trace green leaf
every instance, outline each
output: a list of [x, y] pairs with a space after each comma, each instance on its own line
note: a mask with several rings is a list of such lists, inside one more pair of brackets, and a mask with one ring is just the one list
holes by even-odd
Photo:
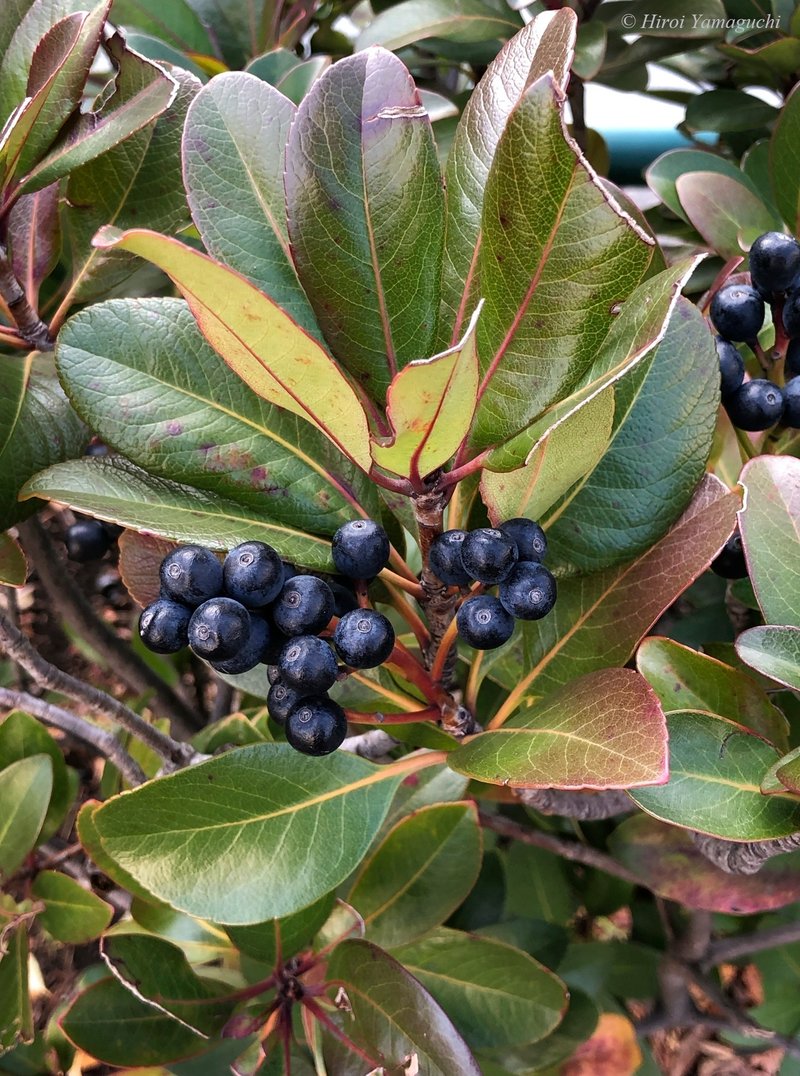
[[14, 926], [6, 926], [3, 932], [3, 944], [0, 948], [0, 1053], [22, 1042], [32, 1042], [34, 1035], [34, 1026], [31, 1000], [28, 981], [28, 932], [26, 923], [20, 921]]
[[723, 157], [708, 151], [692, 149], [675, 149], [667, 152], [658, 157], [646, 171], [646, 179], [651, 188], [671, 211], [688, 223], [688, 219], [681, 203], [677, 190], [677, 181], [680, 177], [699, 172], [705, 173], [714, 172], [718, 176], [745, 187], [755, 199], [760, 200], [760, 192], [750, 177]]
[[49, 756], [39, 754], [23, 758], [0, 770], [0, 876], [7, 878], [12, 876], [35, 845], [45, 818], [51, 795], [53, 766]]
[[285, 96], [253, 74], [229, 72], [216, 77], [198, 94], [188, 113], [183, 134], [184, 179], [192, 217], [209, 254], [244, 275], [315, 337], [320, 335], [313, 310], [297, 278], [289, 247], [283, 182], [286, 142], [296, 109]]
[[770, 624], [800, 627], [800, 460], [790, 456], [760, 456], [747, 463], [741, 472], [741, 482], [746, 492], [743, 509], [740, 515], [740, 526], [750, 579], [766, 622]]
[[408, 70], [400, 60], [381, 48], [344, 58], [328, 69], [301, 103], [291, 130], [286, 155], [286, 201], [292, 253], [298, 274], [332, 352], [371, 396], [382, 402], [394, 374], [410, 362], [433, 354], [439, 303], [444, 216], [443, 188], [431, 123]]
[[637, 789], [629, 793], [636, 803], [653, 816], [680, 826], [723, 838], [744, 841], [767, 840], [790, 835], [800, 829], [800, 806], [794, 799], [763, 795], [760, 790], [761, 777], [779, 755], [774, 748], [741, 725], [715, 715], [687, 710], [674, 712], [667, 717], [670, 752], [670, 781], [659, 788]]
[[739, 90], [727, 89], [715, 89], [706, 92], [690, 96], [687, 104], [685, 122], [690, 130], [695, 131], [728, 133], [759, 130], [770, 125], [777, 115], [779, 111], [772, 105], [755, 96]]
[[126, 27], [133, 27], [160, 38], [181, 52], [211, 55], [214, 51], [208, 32], [198, 16], [186, 0], [171, 0], [166, 4], [159, 0], [114, 0], [112, 11], [114, 22]]
[[386, 948], [401, 945], [416, 938], [444, 922], [466, 898], [474, 885], [480, 869], [482, 845], [475, 804], [469, 802], [426, 806], [400, 820], [365, 860], [347, 898], [364, 921], [367, 937]]
[[777, 121], [770, 140], [770, 174], [775, 201], [790, 229], [794, 233], [800, 232], [800, 94], [796, 86], [786, 100]]
[[115, 976], [134, 996], [206, 1038], [218, 1034], [230, 1016], [234, 1004], [218, 996], [226, 990], [225, 984], [200, 978], [194, 971], [180, 948], [162, 939], [135, 933], [118, 933], [101, 941], [101, 955]]
[[606, 789], [663, 783], [667, 776], [666, 724], [656, 693], [639, 674], [627, 669], [607, 669], [591, 673], [567, 684], [495, 730], [478, 734], [449, 754], [447, 764], [458, 772], [487, 783], [513, 787]]
[[800, 628], [784, 626], [765, 625], [752, 628], [740, 634], [736, 641], [736, 651], [742, 661], [764, 675], [795, 690], [800, 692]]
[[131, 893], [133, 897], [152, 902], [153, 896], [146, 890], [129, 874], [121, 869], [108, 855], [102, 847], [94, 822], [94, 815], [101, 803], [95, 800], [87, 800], [79, 810], [76, 820], [76, 832], [81, 843], [87, 854], [100, 870], [119, 886]]
[[31, 475], [57, 461], [67, 459], [79, 453], [87, 439], [86, 431], [69, 405], [56, 379], [43, 373], [44, 359], [35, 362], [32, 355], [25, 359], [6, 357], [0, 365], [0, 501], [0, 530], [5, 529], [29, 515], [40, 506], [19, 504], [17, 499], [21, 488]]
[[300, 565], [321, 570], [331, 570], [330, 542], [285, 525], [274, 523], [266, 513], [257, 514], [234, 502], [213, 494], [153, 477], [120, 457], [62, 463], [43, 471], [28, 482], [22, 494], [23, 498], [38, 496], [53, 500], [105, 520], [181, 542], [195, 542], [217, 550], [227, 550], [244, 541], [259, 540], [273, 545], [284, 558]]
[[740, 499], [711, 475], [704, 478], [683, 515], [660, 542], [628, 564], [588, 576], [559, 580], [559, 599], [554, 611], [541, 621], [523, 624], [515, 641], [486, 669], [514, 695], [509, 707], [525, 696], [539, 697], [593, 670], [624, 665], [652, 624], [706, 568], [734, 529]]
[[291, 71], [286, 72], [278, 81], [276, 88], [285, 96], [296, 105], [300, 104], [313, 85], [331, 65], [332, 59], [329, 55], [315, 55], [293, 67]]
[[21, 192], [28, 193], [42, 188], [118, 145], [155, 119], [169, 107], [177, 94], [177, 82], [161, 68], [126, 48], [121, 35], [115, 34], [104, 46], [117, 69], [112, 91], [107, 87], [95, 101], [93, 110], [82, 114], [19, 186]]
[[52, 791], [41, 834], [43, 839], [52, 836], [62, 823], [73, 798], [68, 772], [61, 749], [53, 737], [35, 718], [21, 711], [14, 711], [0, 722], [0, 770], [19, 760], [36, 755], [48, 755], [52, 764]]
[[689, 908], [736, 915], [749, 915], [782, 907], [800, 900], [800, 854], [792, 853], [770, 858], [756, 875], [731, 874], [713, 865], [696, 847], [689, 834], [673, 825], [666, 825], [644, 814], [637, 814], [621, 823], [609, 837], [609, 847], [614, 856], [637, 875], [648, 888], [663, 898], [677, 902]]
[[781, 229], [781, 223], [759, 197], [755, 196], [742, 181], [742, 177], [735, 179], [715, 171], [692, 172], [677, 178], [676, 191], [684, 211], [690, 222], [712, 249], [727, 259], [742, 255], [757, 237], [767, 231]]
[[569, 1006], [562, 1021], [556, 1030], [545, 1040], [532, 1046], [511, 1051], [507, 1049], [481, 1055], [481, 1061], [486, 1057], [507, 1066], [503, 1071], [519, 1076], [530, 1076], [534, 1073], [553, 1074], [558, 1070], [549, 1068], [570, 1057], [593, 1033], [600, 1015], [597, 1003], [580, 989], [570, 989], [569, 994]]
[[31, 897], [44, 902], [44, 910], [38, 914], [37, 920], [56, 941], [72, 945], [79, 945], [98, 937], [110, 924], [113, 914], [112, 907], [92, 892], [85, 889], [74, 880], [66, 875], [55, 871], [41, 871], [34, 880], [31, 889]]
[[28, 10], [35, 0], [7, 0], [0, 12], [0, 55], [5, 55], [15, 30], [21, 25]]
[[7, 533], [1, 533], [0, 538], [0, 584], [12, 587], [22, 587], [26, 581], [28, 569], [26, 558], [21, 548], [13, 537]]
[[613, 426], [615, 400], [613, 386], [609, 385], [556, 423], [537, 441], [523, 466], [508, 472], [496, 472], [485, 469], [482, 474], [480, 492], [492, 520], [497, 521], [522, 516], [537, 520], [577, 483], [596, 467], [606, 451]]
[[245, 71], [274, 86], [287, 74], [304, 62], [295, 53], [286, 48], [278, 47], [252, 59], [246, 66]]
[[[502, 443], [527, 427], [545, 408], [574, 390], [594, 363], [598, 343], [606, 337], [619, 306], [640, 282], [651, 260], [654, 241], [613, 201], [567, 136], [563, 126], [563, 92], [548, 74], [530, 86], [509, 118], [495, 154], [486, 185], [478, 269], [485, 304], [477, 330], [482, 379], [472, 439], [479, 450]], [[530, 198], [531, 185], [545, 187], [548, 197]]]
[[441, 928], [421, 940], [394, 950], [393, 955], [422, 983], [445, 1010], [473, 1049], [493, 1048], [537, 1042], [553, 1031], [559, 1023], [567, 1005], [567, 994], [564, 986], [554, 974], [519, 949], [477, 935]]
[[396, 374], [387, 391], [387, 415], [392, 429], [393, 439], [391, 445], [373, 444], [372, 454], [377, 464], [400, 476], [411, 478], [417, 482], [444, 464], [454, 455], [469, 429], [476, 404], [479, 374], [475, 340], [475, 330], [480, 311], [478, 307], [463, 339], [454, 347], [432, 358], [415, 361]]
[[516, 918], [542, 920], [549, 924], [568, 924], [578, 909], [578, 899], [568, 880], [563, 859], [545, 850], [525, 844], [514, 842], [505, 855], [503, 861], [505, 874], [506, 898], [503, 910], [503, 919]]
[[76, 314], [62, 329], [56, 354], [60, 378], [77, 411], [102, 439], [152, 475], [219, 494], [273, 521], [327, 535], [357, 514], [379, 512], [374, 486], [328, 440], [298, 417], [264, 401], [229, 368], [204, 339], [186, 305], [177, 299], [113, 300]]
[[[186, 226], [190, 218], [183, 186], [181, 163], [181, 133], [190, 104], [200, 88], [199, 80], [184, 70], [174, 69], [171, 74], [178, 87], [176, 97], [160, 117], [132, 135], [122, 143], [72, 171], [68, 180], [63, 219], [72, 250], [71, 299], [84, 302], [99, 298], [126, 281], [141, 265], [133, 255], [122, 252], [107, 252], [92, 246], [92, 239], [101, 226], [108, 224], [124, 229], [146, 221], [149, 226], [163, 233], [172, 234]], [[124, 66], [119, 74], [120, 91], [136, 92], [140, 74], [139, 69]]]
[[[388, 1069], [401, 1068], [406, 1058], [416, 1053], [420, 1072], [430, 1076], [479, 1076], [480, 1071], [466, 1045], [445, 1013], [415, 978], [408, 974], [398, 962], [369, 941], [349, 940], [337, 945], [328, 963], [328, 977], [342, 981], [353, 1015], [344, 1017], [344, 1028], [348, 1036]], [[344, 1076], [352, 1070], [338, 1067], [332, 1070]], [[363, 1073], [365, 1064], [359, 1059], [356, 1072]]]
[[266, 743], [234, 750], [202, 764], [158, 780], [104, 803], [93, 815], [93, 823], [105, 852], [152, 894], [182, 911], [221, 923], [244, 925], [289, 915], [321, 897], [345, 879], [360, 862], [381, 823], [401, 777], [343, 752], [324, 759], [301, 757], [287, 745]]
[[770, 741], [782, 750], [788, 750], [787, 722], [780, 710], [771, 702], [762, 687], [741, 671], [669, 639], [653, 637], [642, 642], [637, 654], [637, 667], [656, 691], [666, 711], [691, 708], [710, 712], [739, 722]]
[[164, 269], [181, 291], [207, 340], [239, 376], [261, 397], [312, 423], [366, 472], [370, 466], [367, 420], [354, 389], [327, 353], [270, 299], [239, 274], [175, 240], [139, 228], [120, 233], [107, 228], [94, 241], [103, 249], [126, 249]]
[[167, 905], [153, 902], [153, 898], [144, 899], [135, 895], [131, 903], [131, 921], [125, 920], [111, 930], [128, 933], [137, 928], [148, 935], [156, 935], [179, 947], [191, 964], [207, 964], [218, 961], [224, 964], [230, 960], [233, 954], [233, 947], [223, 928], [209, 922], [176, 912]]
[[[598, 15], [609, 27], [617, 32], [629, 32], [649, 36], [681, 39], [719, 37], [722, 33], [720, 20], [725, 21], [726, 9], [721, 0], [670, 0], [656, 9], [663, 20], [653, 16], [654, 10], [647, 0], [626, 0], [626, 2], [607, 3]], [[634, 21], [622, 21], [625, 16]], [[689, 48], [686, 43], [681, 48]]]
[[201, 1053], [207, 1048], [205, 1039], [184, 1025], [136, 997], [116, 979], [107, 978], [96, 982], [77, 996], [60, 1020], [60, 1027], [71, 1043], [94, 1058], [109, 1065], [141, 1067], [159, 1065]]
[[627, 560], [651, 546], [679, 516], [704, 473], [712, 445], [719, 404], [718, 361], [709, 328], [695, 305], [681, 298], [670, 314], [664, 335], [654, 351], [616, 380], [613, 430], [609, 445], [594, 469], [588, 472], [544, 517], [553, 562], [571, 571], [588, 572]]
[[279, 953], [284, 963], [307, 945], [327, 920], [334, 905], [334, 895], [330, 892], [313, 903], [293, 914], [280, 919], [273, 919], [251, 926], [226, 928], [226, 933], [238, 950], [270, 967], [274, 966]]
[[379, 13], [360, 34], [356, 44], [358, 50], [378, 45], [394, 51], [431, 37], [464, 44], [506, 40], [519, 30], [520, 23], [510, 12], [502, 13], [497, 7], [479, 0], [405, 0]]

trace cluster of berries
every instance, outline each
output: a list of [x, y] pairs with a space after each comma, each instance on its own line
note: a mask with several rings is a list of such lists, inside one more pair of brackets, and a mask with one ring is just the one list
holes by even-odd
[[[710, 311], [711, 320], [719, 335], [716, 339], [723, 403], [733, 424], [740, 429], [750, 431], [766, 430], [782, 419], [790, 427], [800, 427], [800, 242], [780, 232], [769, 232], [760, 236], [752, 245], [749, 258], [752, 285], [731, 284], [724, 287], [714, 296]], [[765, 318], [765, 303], [770, 303], [776, 325], [781, 317], [783, 329], [789, 341], [785, 359], [783, 388], [765, 377], [746, 381], [744, 363], [735, 343], [742, 342], [754, 347]]]
[[[375, 668], [387, 660], [395, 645], [395, 632], [388, 618], [370, 608], [358, 608], [353, 593], [337, 583], [299, 572], [283, 562], [273, 547], [253, 540], [233, 548], [222, 563], [212, 551], [194, 544], [180, 547], [165, 556], [160, 568], [161, 596], [141, 613], [139, 628], [143, 643], [157, 653], [175, 653], [186, 645], [218, 671], [230, 675], [240, 674], [266, 663], [270, 686], [267, 703], [271, 717], [285, 727], [288, 743], [305, 754], [323, 755], [338, 749], [347, 732], [347, 718], [341, 707], [326, 695], [340, 675], [337, 657], [350, 669]], [[341, 526], [332, 539], [332, 556], [338, 571], [348, 579], [371, 579], [385, 567], [389, 557], [389, 540], [382, 526], [370, 520], [358, 520]], [[329, 640], [319, 637], [338, 616]]]
[[430, 546], [429, 567], [441, 581], [449, 585], [470, 586], [477, 582], [488, 587], [498, 585], [498, 596], [482, 593], [468, 598], [461, 604], [456, 617], [459, 636], [471, 646], [483, 650], [498, 648], [509, 640], [514, 630], [515, 620], [537, 620], [547, 615], [555, 605], [557, 593], [556, 579], [541, 563], [547, 552], [546, 536], [537, 522], [524, 518], [513, 518], [495, 528], [481, 528], [470, 531], [450, 530], [439, 535]]

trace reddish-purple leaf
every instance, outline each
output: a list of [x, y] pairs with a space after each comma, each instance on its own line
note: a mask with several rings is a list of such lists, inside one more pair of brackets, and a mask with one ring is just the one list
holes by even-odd
[[21, 196], [11, 209], [8, 219], [8, 246], [15, 274], [23, 286], [27, 297], [31, 303], [36, 304], [39, 287], [55, 266], [60, 252], [61, 238], [59, 218], [59, 183], [55, 183], [32, 194]]

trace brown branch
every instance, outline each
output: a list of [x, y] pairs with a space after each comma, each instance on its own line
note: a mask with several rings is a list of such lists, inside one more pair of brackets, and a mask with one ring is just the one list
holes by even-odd
[[0, 243], [0, 292], [17, 327], [20, 335], [33, 349], [43, 352], [48, 352], [54, 349], [55, 343], [49, 329], [31, 306], [21, 285], [12, 269], [5, 246]]
[[706, 970], [723, 962], [734, 961], [741, 957], [766, 950], [778, 946], [800, 941], [800, 920], [791, 923], [783, 924], [735, 937], [721, 939], [711, 944], [702, 966]]
[[134, 787], [143, 783], [147, 778], [137, 763], [133, 760], [113, 734], [90, 723], [76, 715], [29, 693], [0, 687], [0, 708], [10, 710], [19, 709], [37, 718], [44, 723], [58, 729], [91, 747], [115, 766], [130, 785]]

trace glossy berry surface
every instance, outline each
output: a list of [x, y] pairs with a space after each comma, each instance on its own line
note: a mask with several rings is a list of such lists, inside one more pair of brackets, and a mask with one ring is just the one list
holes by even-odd
[[508, 641], [513, 633], [515, 622], [513, 617], [503, 606], [498, 599], [490, 595], [479, 595], [465, 601], [459, 608], [456, 618], [459, 636], [474, 649], [487, 650], [496, 648]]
[[153, 652], [163, 654], [176, 653], [188, 644], [188, 626], [191, 612], [186, 606], [168, 599], [161, 598], [146, 606], [140, 615], [139, 624], [139, 632], [144, 645]]
[[380, 665], [387, 660], [394, 647], [395, 641], [395, 633], [391, 622], [381, 614], [371, 609], [358, 609], [348, 613], [340, 619], [333, 633], [332, 640], [337, 653], [344, 663], [352, 668], [372, 668]]
[[749, 254], [749, 265], [753, 286], [763, 293], [770, 295], [784, 292], [790, 287], [800, 271], [800, 245], [797, 240], [783, 233], [773, 231], [762, 234], [754, 241]]
[[95, 520], [80, 520], [67, 528], [64, 539], [68, 556], [71, 560], [82, 563], [100, 559], [108, 550], [111, 545], [111, 539], [102, 522]]
[[745, 369], [743, 360], [737, 348], [729, 341], [716, 336], [715, 343], [719, 364], [721, 393], [723, 397], [731, 395], [743, 384]]
[[305, 635], [289, 640], [283, 647], [278, 662], [281, 680], [307, 695], [315, 695], [325, 693], [334, 683], [337, 676], [337, 664], [335, 656], [328, 643], [316, 636]]
[[270, 632], [268, 624], [263, 617], [253, 614], [250, 618], [250, 632], [248, 640], [234, 656], [226, 660], [209, 662], [215, 670], [226, 675], [239, 675], [253, 669], [261, 663], [268, 645]]
[[305, 696], [303, 692], [291, 687], [280, 679], [271, 685], [267, 698], [267, 707], [270, 715], [278, 724], [283, 725], [292, 711]]
[[747, 567], [740, 533], [737, 529], [711, 564], [711, 571], [725, 579], [735, 579], [744, 578], [747, 574]]
[[284, 565], [278, 554], [272, 547], [257, 541], [253, 541], [240, 544], [229, 552], [224, 561], [223, 570], [224, 589], [227, 595], [236, 600], [249, 609], [262, 609], [271, 603], [279, 594], [284, 583]]
[[520, 560], [529, 561], [542, 561], [547, 553], [547, 541], [544, 531], [537, 522], [523, 517], [516, 517], [499, 525], [498, 529], [514, 541], [517, 547]]
[[784, 375], [787, 381], [795, 377], [800, 376], [800, 338], [790, 341], [787, 348], [785, 360]]
[[507, 577], [520, 556], [515, 541], [498, 529], [490, 528], [481, 528], [470, 532], [465, 537], [462, 547], [462, 560], [465, 569], [472, 579], [491, 585], [501, 582]]
[[290, 745], [301, 753], [314, 756], [321, 756], [329, 754], [338, 749], [344, 740], [347, 732], [347, 721], [345, 713], [337, 703], [325, 697], [307, 697], [302, 700], [290, 714], [285, 725], [286, 738]]
[[331, 580], [329, 584], [334, 600], [334, 616], [341, 617], [346, 613], [358, 607], [358, 602], [353, 589], [336, 580]]
[[201, 604], [193, 613], [189, 622], [188, 634], [190, 647], [197, 655], [210, 661], [220, 662], [233, 658], [247, 644], [250, 634], [250, 617], [248, 611], [239, 602], [227, 597], [217, 597]]
[[165, 557], [160, 567], [160, 578], [163, 595], [191, 606], [195, 607], [210, 599], [221, 595], [223, 587], [223, 575], [221, 563], [211, 550], [197, 545], [186, 545], [178, 548]]
[[431, 544], [429, 551], [429, 565], [434, 574], [444, 583], [450, 586], [463, 586], [471, 583], [471, 578], [464, 567], [462, 557], [463, 542], [466, 537], [467, 532], [460, 529], [451, 529], [437, 536]]
[[317, 634], [325, 628], [334, 613], [335, 602], [333, 593], [327, 583], [317, 577], [305, 575], [296, 575], [284, 584], [279, 596], [272, 607], [272, 617], [275, 624], [286, 636], [293, 636], [307, 634]]
[[725, 406], [732, 423], [739, 429], [749, 431], [761, 431], [770, 428], [781, 418], [784, 405], [782, 389], [767, 379], [756, 379], [745, 383], [733, 394], [725, 400]]
[[800, 338], [800, 289], [794, 289], [788, 296], [785, 302], [783, 310], [783, 322], [786, 335], [791, 339], [795, 339]]
[[513, 617], [523, 620], [538, 620], [547, 615], [555, 606], [557, 594], [557, 583], [551, 572], [542, 565], [534, 562], [522, 562], [517, 564], [508, 577], [499, 587], [498, 596], [500, 603]]
[[359, 519], [343, 525], [335, 533], [332, 540], [332, 556], [338, 572], [352, 579], [373, 579], [388, 563], [390, 552], [390, 545], [387, 533], [381, 525], [370, 519]]
[[800, 428], [800, 375], [788, 381], [784, 388], [784, 401], [785, 405], [784, 414], [784, 420], [788, 426], [795, 428]]
[[711, 304], [710, 313], [711, 320], [720, 335], [728, 340], [739, 342], [749, 342], [755, 340], [763, 324], [765, 311], [764, 301], [754, 288], [743, 284], [732, 284], [724, 287], [717, 292]]

